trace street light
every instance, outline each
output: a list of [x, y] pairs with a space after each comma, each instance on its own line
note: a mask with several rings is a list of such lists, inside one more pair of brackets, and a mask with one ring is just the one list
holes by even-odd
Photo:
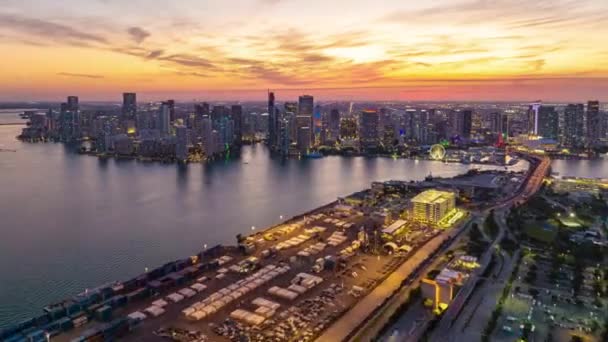
[[253, 232], [255, 230], [255, 226], [252, 226], [251, 229]]
[[282, 220], [283, 219], [283, 215], [281, 215], [278, 217]]

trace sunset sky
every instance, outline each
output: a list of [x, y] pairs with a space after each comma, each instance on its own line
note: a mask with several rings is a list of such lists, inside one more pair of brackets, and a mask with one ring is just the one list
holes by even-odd
[[592, 99], [608, 100], [608, 1], [604, 0], [470, 0], [435, 0], [419, 1], [397, 0], [120, 0], [1, 0], [0, 21], [0, 101], [23, 100], [59, 100], [70, 94], [78, 95], [84, 100], [118, 100], [123, 91], [136, 91], [141, 99], [263, 99], [266, 88], [275, 89], [280, 100], [308, 92], [321, 99], [420, 100], [583, 100]]

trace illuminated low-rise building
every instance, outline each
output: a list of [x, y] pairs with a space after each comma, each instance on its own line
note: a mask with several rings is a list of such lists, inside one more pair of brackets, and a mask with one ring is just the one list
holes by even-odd
[[434, 310], [445, 310], [450, 304], [454, 297], [454, 289], [457, 285], [460, 288], [474, 270], [479, 267], [478, 261], [476, 257], [463, 255], [453, 260], [444, 268], [437, 275], [434, 279], [426, 278], [422, 280], [421, 287], [422, 294], [425, 299], [431, 299]]
[[449, 214], [453, 210], [455, 209], [455, 194], [452, 192], [433, 190], [427, 190], [414, 197], [411, 201], [413, 204], [413, 216], [416, 221], [436, 224]]

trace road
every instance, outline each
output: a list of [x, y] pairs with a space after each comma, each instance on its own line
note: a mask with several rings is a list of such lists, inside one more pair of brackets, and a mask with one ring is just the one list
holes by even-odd
[[[383, 327], [394, 310], [387, 310], [387, 307], [396, 307], [405, 297], [395, 294], [400, 285], [401, 281], [413, 275], [418, 278], [421, 274], [412, 272], [425, 259], [429, 261], [428, 254], [421, 258], [412, 258], [402, 265], [399, 269], [344, 315], [318, 338], [320, 342], [329, 341], [333, 342], [346, 340], [367, 341], [376, 336], [369, 331], [377, 331]], [[501, 216], [500, 221], [504, 222], [504, 212], [514, 205], [522, 203], [539, 190], [545, 175], [549, 172], [550, 158], [528, 155], [523, 155], [532, 165], [524, 181], [515, 194], [486, 209], [481, 213], [486, 214], [493, 209]], [[435, 335], [445, 337], [449, 332], [452, 322], [456, 317], [464, 303], [473, 290], [475, 281], [469, 281], [461, 290], [446, 312]], [[485, 269], [497, 245], [502, 239], [506, 231], [505, 224], [501, 224], [501, 228], [497, 237], [480, 260], [481, 269]], [[431, 249], [436, 257], [450, 247], [451, 243], [440, 251], [435, 251], [436, 247]], [[471, 279], [476, 280], [483, 271], [473, 275]], [[424, 269], [426, 265], [417, 269]], [[407, 288], [411, 288], [411, 281]], [[462, 228], [459, 233], [466, 229]], [[390, 300], [385, 303], [386, 298]]]
[[[481, 266], [473, 272], [466, 284], [460, 290], [442, 317], [439, 325], [432, 336], [432, 341], [446, 341], [455, 335], [452, 327], [457, 318], [461, 313], [463, 306], [475, 288], [475, 285], [480, 276], [488, 265], [494, 252], [499, 249], [497, 246], [508, 231], [505, 219], [505, 215], [513, 205], [519, 205], [526, 201], [539, 190], [546, 175], [549, 173], [551, 162], [548, 157], [540, 157], [533, 155], [525, 155], [533, 165], [518, 192], [485, 210], [485, 212], [491, 210], [495, 210], [495, 217], [500, 229], [496, 238], [482, 256], [479, 262]], [[505, 269], [511, 269], [513, 264], [509, 264]]]
[[[366, 322], [379, 313], [376, 311], [384, 305], [386, 300], [392, 297], [401, 286], [402, 281], [406, 280], [413, 274], [418, 274], [421, 265], [429, 261], [431, 255], [437, 255], [438, 250], [444, 242], [450, 238], [448, 232], [437, 236], [430, 241], [407, 260], [401, 266], [379, 285], [353, 307], [349, 310], [324, 332], [316, 341], [321, 342], [332, 342], [349, 340], [360, 331], [366, 330], [361, 328]], [[355, 337], [355, 341], [362, 341], [367, 340]]]

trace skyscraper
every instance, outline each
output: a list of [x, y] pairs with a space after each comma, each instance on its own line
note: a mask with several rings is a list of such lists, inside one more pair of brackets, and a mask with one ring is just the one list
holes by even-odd
[[453, 129], [455, 134], [464, 139], [470, 139], [471, 135], [472, 127], [472, 110], [458, 110], [453, 113]]
[[289, 123], [289, 132], [292, 142], [296, 142], [297, 136], [297, 126], [296, 119], [298, 111], [298, 103], [296, 102], [285, 102], [284, 105], [284, 115], [288, 117]]
[[556, 140], [558, 138], [559, 130], [559, 118], [558, 114], [553, 106], [541, 106], [538, 110], [536, 134], [542, 137]]
[[[309, 149], [312, 145], [313, 129], [313, 118], [314, 100], [312, 96], [307, 95], [299, 96], [298, 109], [298, 113], [296, 117], [296, 130], [298, 135], [297, 139], [298, 145], [302, 142], [306, 142]], [[311, 137], [300, 137], [300, 134], [309, 134]], [[299, 146], [300, 148], [302, 151], [303, 146]]]
[[583, 145], [584, 141], [584, 104], [568, 104], [565, 109], [564, 114], [564, 123], [563, 137], [562, 145], [569, 147], [578, 147]]
[[602, 137], [602, 122], [599, 109], [599, 101], [588, 101], [587, 108], [586, 116], [587, 128], [586, 136], [588, 144], [592, 146], [597, 145]]
[[162, 104], [167, 106], [169, 113], [169, 117], [170, 123], [176, 122], [174, 121], [178, 118], [176, 118], [175, 105], [175, 101], [170, 99], [171, 100], [169, 100], [162, 102]]
[[68, 96], [67, 101], [67, 110], [74, 111], [80, 110], [79, 109], [79, 100], [78, 96]]
[[77, 96], [69, 96], [66, 103], [62, 103], [61, 106], [59, 119], [60, 133], [60, 139], [67, 142], [72, 141], [79, 138], [79, 101]]
[[267, 143], [272, 151], [276, 146], [277, 140], [277, 122], [275, 106], [275, 97], [274, 92], [268, 92], [268, 134]]
[[295, 117], [291, 115], [283, 115], [279, 121], [279, 131], [278, 138], [279, 136], [278, 146], [278, 150], [282, 156], [286, 156], [289, 154], [289, 150], [291, 143], [292, 137], [290, 133], [291, 129], [291, 120]]
[[540, 100], [536, 102], [531, 104], [528, 109], [528, 117], [527, 128], [528, 134], [538, 135], [539, 115], [539, 110], [542, 105], [541, 101]]
[[176, 133], [176, 142], [175, 149], [176, 158], [178, 162], [186, 162], [188, 158], [189, 151], [188, 144], [189, 146], [188, 128], [183, 125], [179, 125], [175, 127]]
[[304, 95], [299, 97], [298, 108], [298, 115], [307, 115], [312, 117], [313, 113], [314, 104], [314, 100], [313, 96], [308, 95]]
[[334, 143], [339, 139], [340, 129], [340, 114], [339, 110], [334, 108], [330, 111], [328, 123], [328, 129], [327, 140]]
[[368, 151], [372, 151], [378, 148], [379, 144], [379, 116], [377, 110], [363, 110], [360, 115], [359, 136], [360, 149], [365, 152]]
[[236, 144], [241, 145], [242, 141], [242, 127], [243, 109], [241, 105], [233, 105], [231, 108], [231, 118], [233, 122], [234, 126], [234, 141]]
[[123, 97], [122, 114], [124, 119], [130, 120], [134, 120], [136, 119], [137, 107], [136, 94], [134, 93], [123, 93]]
[[165, 136], [170, 134], [170, 105], [167, 103], [163, 102], [163, 103], [159, 109], [159, 115], [158, 113], [156, 128], [159, 129], [161, 136]]
[[492, 133], [501, 134], [503, 133], [503, 116], [501, 113], [497, 112], [493, 112], [491, 113], [490, 114], [490, 129]]

